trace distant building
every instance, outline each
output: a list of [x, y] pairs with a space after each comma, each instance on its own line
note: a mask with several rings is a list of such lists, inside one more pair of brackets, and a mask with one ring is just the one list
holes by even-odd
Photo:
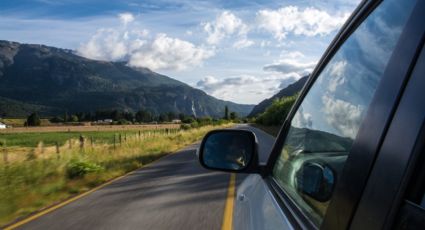
[[0, 129], [6, 129], [7, 128], [6, 124], [0, 122]]
[[173, 118], [172, 123], [181, 123], [181, 120], [179, 119], [174, 119]]
[[112, 123], [114, 121], [111, 119], [104, 119], [104, 122], [107, 123]]

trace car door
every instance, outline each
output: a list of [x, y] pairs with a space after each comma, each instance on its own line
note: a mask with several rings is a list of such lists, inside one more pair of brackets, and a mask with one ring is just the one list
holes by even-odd
[[[327, 51], [311, 76], [294, 107], [284, 123], [262, 177], [253, 175], [243, 182], [237, 193], [234, 229], [286, 229], [299, 228], [312, 229], [316, 228], [343, 229], [348, 227], [364, 188], [370, 171], [386, 130], [391, 120], [410, 67], [411, 59], [415, 57], [415, 52], [402, 52], [406, 47], [406, 36], [410, 37], [410, 25], [415, 22], [410, 16], [419, 12], [416, 1], [401, 1], [390, 0], [382, 2], [363, 2]], [[416, 48], [420, 43], [420, 39], [411, 39], [409, 45]], [[395, 75], [390, 73], [396, 69]]]

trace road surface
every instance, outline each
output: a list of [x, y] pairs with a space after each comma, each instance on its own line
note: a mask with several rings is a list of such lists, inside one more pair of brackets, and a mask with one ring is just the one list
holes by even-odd
[[[198, 145], [193, 145], [174, 154], [169, 155], [154, 163], [112, 183], [84, 197], [40, 217], [17, 228], [20, 229], [76, 229], [80, 230], [89, 229], [202, 229], [220, 229], [222, 222], [225, 203], [230, 174], [226, 173], [210, 171], [202, 168], [199, 163], [195, 153]], [[255, 128], [239, 124], [236, 128], [253, 130], [256, 134], [260, 145], [260, 162], [267, 158], [274, 141], [273, 137]], [[236, 187], [246, 175], [237, 174]]]

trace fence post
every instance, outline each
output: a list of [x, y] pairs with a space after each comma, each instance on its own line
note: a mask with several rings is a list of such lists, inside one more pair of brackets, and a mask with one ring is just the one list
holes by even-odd
[[124, 142], [127, 142], [127, 133], [124, 133]]
[[39, 144], [40, 144], [41, 150], [41, 155], [42, 153], [44, 158], [44, 144], [42, 140]]
[[3, 159], [6, 165], [7, 163], [8, 165], [8, 154], [6, 140], [4, 140], [3, 144], [2, 142], [3, 148]]
[[92, 135], [90, 138], [90, 142], [91, 148], [93, 148], [94, 142]]
[[55, 142], [56, 150], [57, 158], [60, 159], [60, 150], [58, 142]]
[[116, 148], [116, 135], [114, 132], [113, 143], [114, 151]]
[[121, 147], [122, 144], [122, 136], [120, 132], [119, 137], [119, 143]]
[[80, 144], [80, 150], [84, 150], [84, 144], [85, 140], [83, 136], [80, 134], [79, 140]]

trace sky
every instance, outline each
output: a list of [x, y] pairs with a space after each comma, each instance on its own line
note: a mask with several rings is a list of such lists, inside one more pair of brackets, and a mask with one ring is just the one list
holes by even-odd
[[79, 55], [91, 59], [111, 61], [127, 61], [129, 66], [144, 67], [186, 83], [193, 87], [198, 88], [217, 98], [245, 104], [256, 104], [263, 100], [272, 96], [280, 90], [313, 70], [316, 64], [340, 28], [358, 4], [360, 0], [291, 0], [256, 0], [252, 1], [236, 0], [189, 1], [185, 0], [44, 0], [1, 0], [0, 5], [0, 40], [7, 40], [33, 44], [41, 44], [74, 50]]

